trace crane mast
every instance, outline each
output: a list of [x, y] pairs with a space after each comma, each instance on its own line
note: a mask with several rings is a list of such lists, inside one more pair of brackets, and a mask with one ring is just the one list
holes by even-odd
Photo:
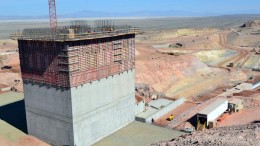
[[51, 32], [55, 32], [57, 29], [57, 22], [56, 7], [56, 0], [48, 0], [49, 6], [49, 10], [50, 24], [50, 28]]

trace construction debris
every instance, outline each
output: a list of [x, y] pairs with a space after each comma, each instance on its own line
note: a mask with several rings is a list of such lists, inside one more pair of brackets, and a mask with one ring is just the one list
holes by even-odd
[[136, 95], [152, 99], [153, 100], [155, 100], [159, 98], [163, 98], [166, 97], [165, 94], [155, 91], [152, 87], [147, 84], [139, 83], [138, 82], [135, 86]]
[[170, 43], [169, 48], [182, 48], [183, 46], [183, 44], [179, 43], [175, 43], [177, 44], [171, 44]]

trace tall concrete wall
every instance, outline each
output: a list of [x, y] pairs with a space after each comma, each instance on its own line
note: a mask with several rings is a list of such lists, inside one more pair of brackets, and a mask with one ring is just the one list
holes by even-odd
[[71, 88], [72, 98], [73, 125], [74, 133], [74, 145], [81, 146], [87, 146], [92, 144], [114, 132], [130, 123], [134, 121], [135, 111], [135, 96], [134, 85], [135, 87], [134, 77], [135, 71], [133, 70], [116, 75], [97, 81], [75, 88]]
[[44, 141], [53, 145], [74, 145], [73, 136], [72, 115], [71, 92], [70, 90], [62, 90], [51, 87], [43, 86], [35, 84], [28, 83], [24, 83], [25, 102], [28, 132], [31, 135], [35, 136]]
[[136, 120], [138, 121], [151, 124], [152, 123], [152, 119], [156, 120], [157, 119], [161, 117], [171, 111], [179, 106], [185, 102], [186, 100], [185, 98], [181, 98], [179, 99], [174, 101], [165, 107], [163, 109], [159, 110], [153, 114], [149, 116], [145, 117], [138, 117], [137, 115]]
[[97, 81], [80, 86], [72, 88], [69, 90], [62, 90], [51, 87], [48, 87], [35, 84], [24, 83], [25, 100], [27, 119], [28, 133], [54, 145], [58, 145], [87, 146], [92, 144], [134, 121], [135, 111], [135, 93], [134, 88], [135, 84], [134, 79], [135, 71], [132, 70]]
[[165, 107], [161, 110], [160, 110], [153, 115], [148, 117], [148, 118], [145, 119], [145, 122], [148, 123], [152, 123], [152, 119], [154, 119], [154, 120], [159, 118], [171, 111], [179, 106], [185, 102], [186, 100], [185, 98], [181, 98], [179, 99], [172, 102], [172, 103]]

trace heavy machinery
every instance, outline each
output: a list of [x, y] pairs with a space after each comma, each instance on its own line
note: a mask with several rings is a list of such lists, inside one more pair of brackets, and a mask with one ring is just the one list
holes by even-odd
[[206, 127], [207, 122], [205, 121], [198, 121], [197, 124], [196, 130], [201, 131], [203, 131]]
[[229, 63], [231, 64], [227, 65], [227, 67], [234, 67], [234, 63]]
[[175, 116], [171, 115], [165, 120], [170, 121], [171, 121], [175, 118], [173, 117]]

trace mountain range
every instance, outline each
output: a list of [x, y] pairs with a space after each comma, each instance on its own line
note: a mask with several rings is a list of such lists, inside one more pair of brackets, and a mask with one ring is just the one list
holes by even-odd
[[[247, 10], [231, 12], [212, 13], [210, 12], [197, 12], [176, 10], [162, 11], [146, 11], [126, 12], [99, 12], [86, 10], [82, 10], [74, 13], [68, 14], [58, 15], [58, 18], [95, 18], [99, 17], [106, 18], [111, 18], [134, 17], [141, 17], [139, 18], [148, 17], [197, 17], [216, 16], [224, 15], [243, 14], [260, 14], [260, 10]], [[1, 21], [2, 20], [11, 20], [30, 19], [47, 19], [50, 17], [47, 15], [42, 15], [40, 16], [0, 16]]]

